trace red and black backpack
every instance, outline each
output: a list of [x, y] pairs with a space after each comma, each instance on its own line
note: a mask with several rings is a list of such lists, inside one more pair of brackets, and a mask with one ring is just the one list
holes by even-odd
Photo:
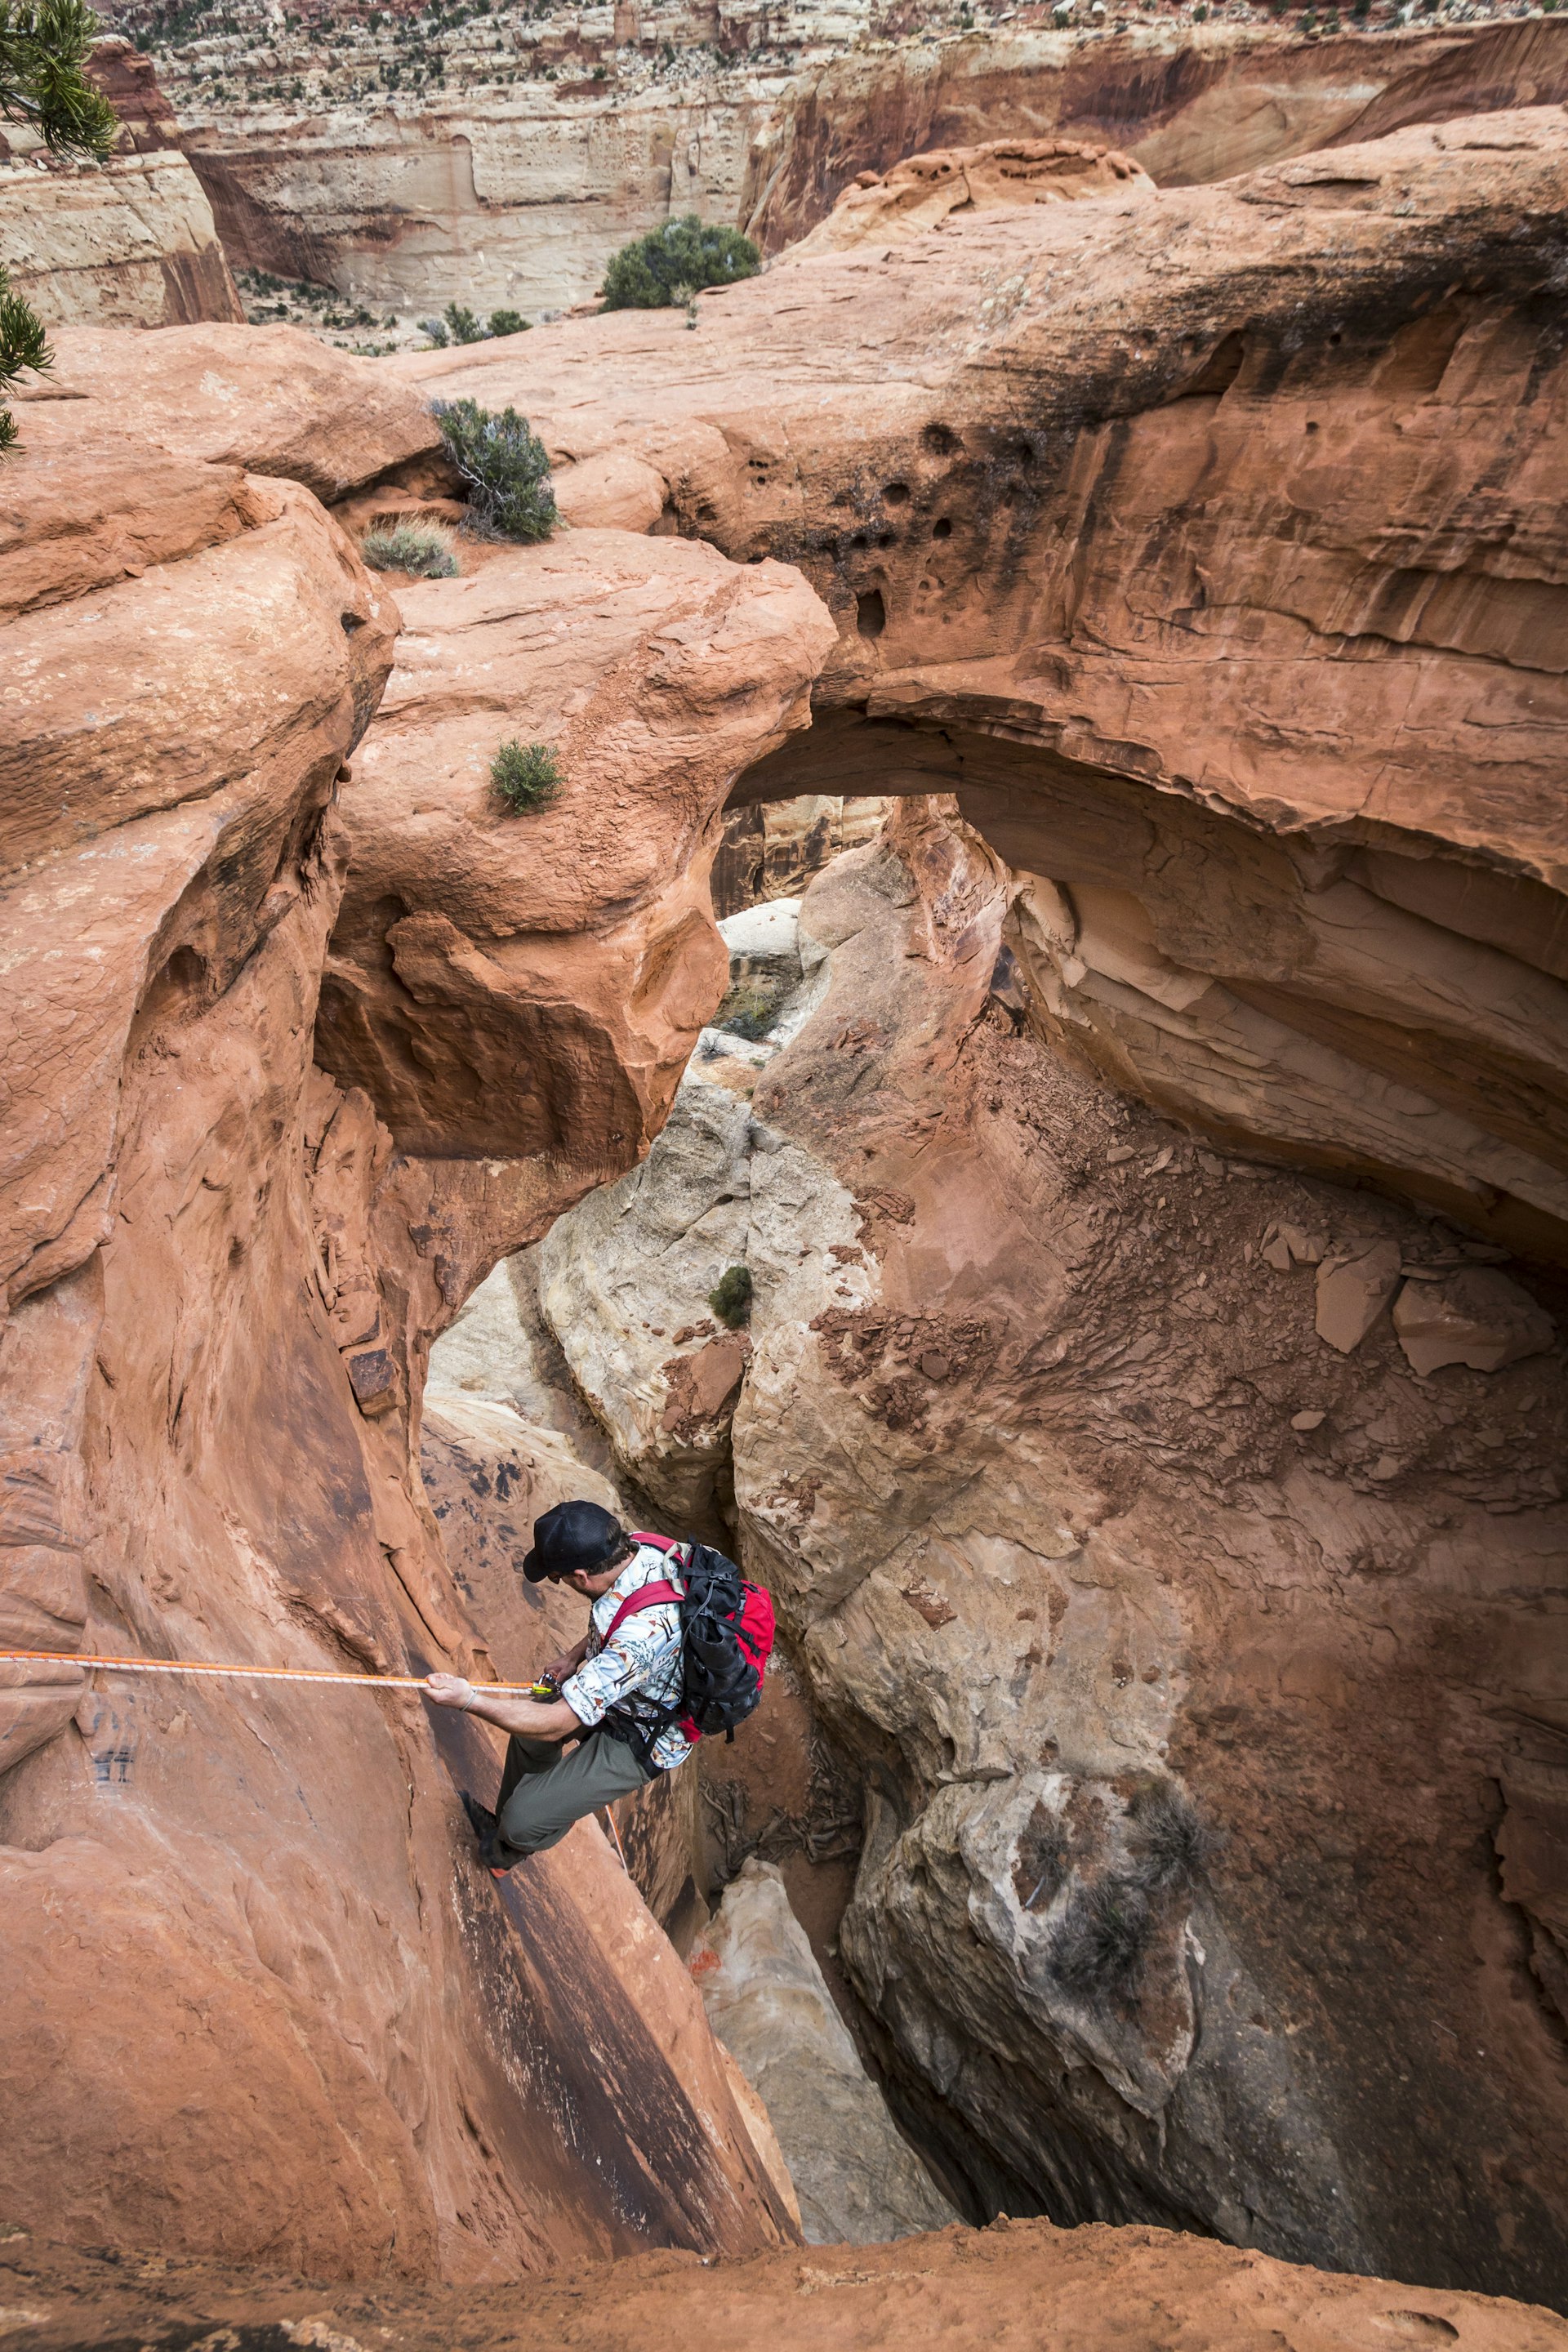
[[663, 1731], [676, 1724], [689, 1740], [723, 1731], [727, 1738], [758, 1706], [775, 1632], [774, 1612], [767, 1591], [743, 1580], [738, 1568], [724, 1555], [700, 1543], [685, 1548], [658, 1535], [634, 1533], [633, 1540], [666, 1552], [679, 1567], [681, 1583], [665, 1580], [648, 1583], [620, 1604], [604, 1639], [606, 1645], [626, 1616], [673, 1601], [679, 1608], [682, 1642], [682, 1687], [679, 1701], [662, 1708], [633, 1696], [606, 1712], [605, 1726], [649, 1764], [652, 1746]]

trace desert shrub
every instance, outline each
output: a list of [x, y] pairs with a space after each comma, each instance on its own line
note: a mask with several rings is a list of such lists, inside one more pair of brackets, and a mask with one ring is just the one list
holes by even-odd
[[713, 1022], [715, 1026], [752, 1042], [762, 1039], [773, 1025], [780, 1000], [779, 991], [753, 979], [743, 979], [732, 985], [724, 997]]
[[361, 552], [366, 563], [377, 571], [398, 571], [426, 579], [456, 576], [459, 568], [449, 531], [436, 523], [403, 522], [368, 532], [361, 543]]
[[[103, 160], [112, 149], [118, 127], [113, 110], [82, 71], [90, 46], [103, 28], [85, 0], [0, 0], [0, 119], [24, 124], [39, 133], [50, 153]], [[42, 322], [21, 296], [11, 291], [4, 268], [0, 268], [0, 455], [16, 441], [16, 430], [5, 397], [24, 373], [44, 372], [53, 364]]]
[[472, 344], [486, 339], [486, 331], [473, 310], [454, 301], [446, 306], [443, 316], [453, 341], [461, 344]]
[[448, 347], [451, 338], [444, 320], [434, 318], [426, 318], [418, 322], [420, 329], [433, 343], [441, 348]]
[[490, 339], [508, 336], [529, 330], [530, 323], [518, 310], [508, 309], [500, 309], [491, 313], [489, 320], [488, 334]]
[[11, 292], [4, 268], [0, 268], [0, 454], [16, 441], [16, 432], [10, 410], [4, 404], [5, 396], [26, 372], [44, 372], [54, 364], [42, 322], [23, 298]]
[[549, 746], [538, 741], [525, 743], [513, 739], [500, 744], [490, 764], [490, 781], [502, 803], [515, 815], [542, 808], [556, 796], [563, 779], [557, 755]]
[[743, 1265], [732, 1265], [727, 1268], [715, 1287], [709, 1295], [708, 1302], [717, 1318], [731, 1329], [740, 1328], [749, 1321], [753, 1294], [753, 1282], [750, 1268]]
[[1188, 1885], [1203, 1872], [1218, 1849], [1219, 1841], [1184, 1793], [1170, 1781], [1150, 1779], [1136, 1790], [1128, 1804], [1135, 1883], [1151, 1894]]
[[700, 289], [736, 282], [757, 273], [761, 268], [761, 253], [752, 241], [730, 227], [702, 224], [695, 214], [667, 223], [617, 251], [607, 266], [603, 284], [605, 310], [667, 308], [688, 305]]
[[480, 535], [522, 542], [548, 539], [559, 520], [549, 479], [550, 461], [542, 442], [532, 433], [526, 419], [509, 406], [497, 416], [468, 398], [451, 403], [437, 401], [431, 404], [448, 455], [469, 490], [470, 524]]
[[1142, 1969], [1152, 1926], [1149, 1903], [1142, 1889], [1129, 1879], [1113, 1874], [1076, 1888], [1052, 1937], [1047, 1959], [1052, 1973], [1065, 1989], [1083, 1999], [1125, 1997], [1132, 1990]]

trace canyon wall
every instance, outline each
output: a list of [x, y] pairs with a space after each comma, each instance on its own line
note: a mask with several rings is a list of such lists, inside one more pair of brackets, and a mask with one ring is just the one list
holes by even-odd
[[499, 5], [428, 22], [402, 7], [350, 16], [288, 16], [248, 0], [169, 39], [156, 11], [127, 0], [114, 22], [156, 42], [161, 72], [184, 124], [184, 140], [234, 265], [332, 285], [365, 306], [438, 310], [447, 299], [552, 313], [594, 295], [608, 256], [644, 229], [688, 212], [727, 223], [735, 217], [752, 135], [773, 116], [793, 74], [833, 57], [865, 31], [872, 12], [863, 0], [829, 7], [754, 5], [533, 9]]
[[947, 792], [1011, 865], [1038, 877], [1017, 934], [1065, 1048], [1215, 1135], [1397, 1187], [1534, 1255], [1568, 1255], [1561, 839], [1554, 782], [1562, 727], [1560, 429], [1550, 294], [1564, 234], [1564, 113], [1545, 108], [1331, 152], [1212, 190], [964, 215], [893, 251], [811, 257], [700, 301], [695, 337], [672, 317], [575, 320], [537, 344], [402, 358], [387, 370], [444, 394], [516, 401], [579, 464], [638, 455], [666, 487], [659, 529], [708, 537], [735, 558], [796, 559], [841, 623], [808, 736], [740, 782], [737, 802], [824, 792]]
[[[904, 245], [793, 260], [675, 319], [575, 320], [523, 346], [389, 362], [436, 391], [519, 402], [583, 467], [634, 452], [664, 485], [660, 532], [801, 563], [840, 624], [805, 733], [739, 781], [732, 801], [872, 790], [908, 803], [888, 835], [819, 877], [801, 910], [828, 993], [793, 1043], [699, 1067], [647, 1167], [557, 1223], [540, 1252], [544, 1307], [622, 1462], [674, 1508], [717, 1513], [778, 1598], [795, 1663], [863, 1806], [864, 1848], [840, 1942], [895, 2095], [979, 2209], [1197, 2225], [1295, 2259], [1564, 2297], [1562, 1865], [1568, 1692], [1562, 1681], [1564, 1193], [1561, 399], [1555, 294], [1568, 228], [1568, 120], [1545, 107], [1333, 149], [1215, 188], [950, 216]], [[753, 1275], [750, 1333], [721, 1333], [705, 1301], [719, 1256]]]
[[1228, 178], [1299, 153], [1473, 112], [1568, 99], [1568, 27], [1540, 18], [1428, 29], [1394, 26], [1311, 37], [1263, 22], [1138, 24], [1089, 33], [1000, 26], [934, 46], [901, 44], [890, 51], [850, 52], [796, 82], [752, 145], [740, 202], [741, 224], [770, 252], [806, 235], [862, 171], [882, 173], [909, 155], [1009, 138], [1091, 140], [1122, 149], [1162, 186], [1181, 187]]
[[121, 39], [96, 43], [89, 62], [92, 78], [115, 107], [121, 127], [115, 151], [103, 165], [51, 156], [37, 134], [21, 123], [0, 124], [0, 256], [15, 290], [24, 295], [46, 324], [158, 327], [209, 320], [238, 320], [243, 314], [207, 198], [180, 145], [178, 128], [148, 61]]
[[1079, 32], [984, 21], [967, 33], [900, 5], [561, 8], [489, 7], [426, 20], [402, 7], [336, 18], [285, 16], [248, 0], [171, 32], [147, 0], [120, 0], [111, 21], [153, 45], [190, 155], [233, 266], [331, 285], [366, 310], [416, 315], [450, 300], [552, 314], [593, 297], [610, 253], [642, 231], [686, 212], [742, 226], [772, 252], [816, 226], [855, 178], [926, 149], [1056, 136], [1124, 148], [1161, 185], [1215, 181], [1308, 150], [1418, 122], [1568, 97], [1568, 28], [1541, 17], [1403, 29], [1394, 22], [1328, 37], [1265, 22], [1140, 21]]
[[[832, 628], [798, 574], [638, 539], [499, 551], [489, 572], [446, 583], [474, 634], [544, 632], [570, 595], [600, 614], [477, 691], [437, 602], [395, 660], [399, 611], [310, 487], [340, 499], [407, 466], [432, 438], [420, 404], [301, 335], [203, 326], [145, 336], [64, 329], [51, 395], [21, 404], [22, 446], [4, 467], [7, 999], [0, 1631], [11, 1647], [389, 1673], [447, 1666], [489, 1678], [484, 1629], [453, 1581], [416, 1465], [427, 1342], [491, 1262], [647, 1146], [723, 972], [701, 882], [731, 774], [796, 725]], [[593, 1823], [530, 1874], [526, 1904], [477, 1866], [457, 1790], [494, 1788], [495, 1738], [403, 1693], [85, 1673], [69, 1664], [0, 1666], [5, 2214], [68, 2239], [271, 2262], [323, 2276], [512, 2277], [556, 2260], [662, 2244], [737, 2253], [794, 2240], [795, 2225], [688, 1977]], [[501, 733], [574, 722], [568, 788], [527, 824], [502, 813], [447, 738], [458, 702]], [[535, 1073], [501, 1133], [484, 1124], [498, 1052]], [[376, 856], [374, 906], [344, 887], [359, 824]], [[456, 862], [468, 871], [461, 927], [444, 911]], [[429, 1055], [406, 1023], [429, 1005]]]

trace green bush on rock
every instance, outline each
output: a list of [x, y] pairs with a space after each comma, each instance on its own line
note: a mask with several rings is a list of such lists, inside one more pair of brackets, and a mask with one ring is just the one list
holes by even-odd
[[499, 797], [512, 814], [522, 814], [542, 807], [555, 798], [563, 779], [557, 755], [548, 745], [535, 741], [525, 744], [512, 738], [500, 746], [490, 764], [490, 779]]
[[470, 399], [434, 403], [431, 411], [439, 426], [447, 452], [468, 488], [469, 527], [477, 535], [527, 543], [547, 539], [560, 521], [549, 479], [550, 461], [542, 442], [531, 431], [527, 421], [509, 406], [497, 416]]
[[368, 532], [361, 542], [361, 553], [365, 562], [375, 571], [399, 571], [419, 578], [443, 578], [456, 575], [459, 568], [449, 531], [440, 525], [417, 522], [404, 522]]
[[743, 1265], [732, 1265], [726, 1269], [719, 1283], [710, 1294], [708, 1302], [717, 1318], [731, 1329], [739, 1329], [749, 1322], [753, 1293], [753, 1280], [750, 1268]]
[[703, 225], [695, 214], [667, 223], [617, 251], [606, 268], [604, 279], [604, 309], [687, 307], [700, 289], [733, 283], [759, 273], [763, 261], [757, 246], [736, 230], [718, 225]]

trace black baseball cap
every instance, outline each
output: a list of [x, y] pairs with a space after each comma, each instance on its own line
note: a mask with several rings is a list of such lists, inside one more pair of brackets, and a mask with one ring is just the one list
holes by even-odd
[[586, 1499], [571, 1499], [558, 1504], [534, 1521], [534, 1545], [524, 1556], [521, 1571], [530, 1582], [559, 1578], [581, 1570], [591, 1573], [604, 1567], [625, 1542], [625, 1531], [611, 1513]]

